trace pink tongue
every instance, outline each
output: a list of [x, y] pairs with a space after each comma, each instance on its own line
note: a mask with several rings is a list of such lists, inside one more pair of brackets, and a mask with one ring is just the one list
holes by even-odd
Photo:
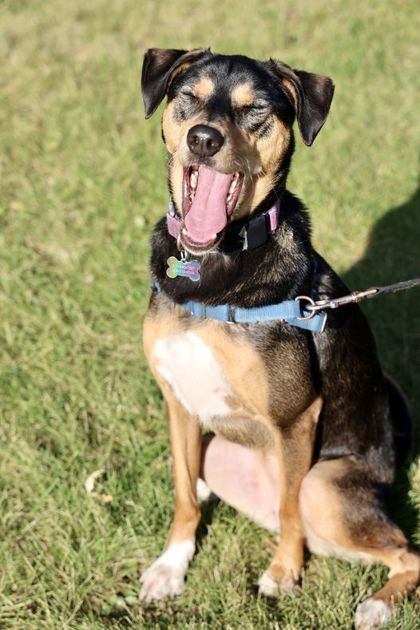
[[226, 226], [228, 219], [226, 208], [226, 201], [233, 174], [226, 175], [200, 164], [198, 174], [198, 182], [194, 198], [191, 206], [185, 218], [185, 226], [188, 232], [188, 236], [196, 243], [206, 243], [215, 239], [215, 235], [218, 233]]

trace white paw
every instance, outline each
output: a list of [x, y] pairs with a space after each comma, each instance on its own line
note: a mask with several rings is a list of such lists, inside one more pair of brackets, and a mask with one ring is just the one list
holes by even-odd
[[357, 606], [355, 617], [355, 626], [356, 630], [371, 630], [383, 627], [387, 623], [390, 621], [392, 615], [391, 610], [382, 600], [369, 598]]
[[260, 578], [258, 582], [259, 589], [259, 593], [268, 597], [279, 597], [283, 593], [289, 593], [293, 592], [296, 588], [296, 582], [291, 578], [285, 578], [280, 581], [275, 580], [268, 571], [265, 571]]
[[205, 481], [199, 478], [196, 485], [197, 495], [199, 502], [202, 503], [216, 500], [217, 498], [205, 482]]
[[259, 590], [259, 594], [261, 594], [270, 597], [278, 597], [280, 593], [279, 592], [279, 586], [277, 582], [273, 579], [267, 571], [265, 571], [260, 578], [258, 582]]
[[140, 599], [147, 601], [159, 599], [169, 596], [176, 596], [181, 594], [184, 588], [184, 580], [185, 572], [167, 564], [156, 562], [141, 576], [142, 587], [140, 593]]
[[142, 586], [139, 597], [144, 600], [149, 601], [162, 598], [168, 596], [177, 596], [183, 591], [185, 574], [189, 563], [194, 553], [195, 545], [193, 540], [188, 540], [180, 543], [172, 544], [168, 548], [143, 574], [140, 579]]

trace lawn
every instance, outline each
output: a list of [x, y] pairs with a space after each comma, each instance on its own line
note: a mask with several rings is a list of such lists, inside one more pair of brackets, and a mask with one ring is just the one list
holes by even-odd
[[[149, 238], [153, 223], [164, 213], [167, 200], [164, 151], [160, 138], [159, 114], [145, 123], [138, 88], [142, 54], [148, 46], [191, 47], [207, 45], [220, 52], [239, 52], [260, 58], [277, 57], [296, 67], [328, 74], [336, 81], [336, 94], [329, 120], [311, 149], [299, 142], [288, 186], [311, 208], [316, 246], [355, 289], [420, 275], [420, 225], [418, 181], [419, 93], [418, 2], [372, 0], [218, 1], [72, 0], [3, 0], [0, 4], [0, 51], [3, 65], [0, 80], [0, 346], [1, 411], [0, 456], [0, 627], [21, 629], [178, 628], [279, 628], [287, 630], [351, 628], [354, 606], [382, 583], [385, 569], [313, 557], [308, 560], [301, 594], [273, 603], [255, 597], [255, 585], [271, 554], [271, 537], [223, 504], [207, 515], [208, 531], [191, 566], [185, 591], [181, 599], [143, 606], [137, 600], [139, 574], [163, 548], [172, 511], [172, 490], [164, 404], [145, 364], [141, 346], [141, 320], [147, 306]], [[402, 383], [415, 413], [420, 416], [420, 334], [419, 289], [406, 294], [380, 298], [363, 307], [371, 319], [385, 368]], [[402, 525], [415, 544], [419, 544], [420, 465], [414, 458], [399, 475], [392, 506], [395, 520]], [[404, 601], [389, 629], [418, 629], [419, 604]], [[96, 469], [106, 470], [96, 489], [113, 497], [107, 505], [87, 494], [83, 482]]]

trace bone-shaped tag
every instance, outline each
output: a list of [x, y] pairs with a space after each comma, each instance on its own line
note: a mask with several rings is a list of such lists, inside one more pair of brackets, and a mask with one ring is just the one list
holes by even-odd
[[186, 277], [195, 282], [200, 281], [200, 262], [197, 260], [178, 260], [176, 257], [172, 256], [167, 259], [168, 267], [166, 273], [169, 278]]

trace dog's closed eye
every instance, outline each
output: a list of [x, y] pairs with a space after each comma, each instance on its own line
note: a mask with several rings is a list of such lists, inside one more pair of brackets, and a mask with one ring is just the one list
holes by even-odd
[[181, 89], [180, 95], [181, 95], [192, 100], [199, 100], [199, 97], [195, 94], [193, 93], [191, 89], [183, 89], [182, 91]]
[[234, 106], [234, 111], [235, 115], [239, 120], [250, 121], [261, 120], [266, 118], [270, 113], [268, 104], [263, 104], [254, 103], [238, 106]]
[[265, 104], [251, 103], [253, 104], [249, 104], [235, 107], [235, 111], [243, 113], [247, 113], [254, 112], [259, 113], [264, 112], [268, 110], [268, 106], [269, 105]]
[[255, 104], [249, 104], [251, 105], [247, 105], [239, 106], [235, 107], [235, 111], [239, 113], [245, 114], [259, 109], [258, 108]]

